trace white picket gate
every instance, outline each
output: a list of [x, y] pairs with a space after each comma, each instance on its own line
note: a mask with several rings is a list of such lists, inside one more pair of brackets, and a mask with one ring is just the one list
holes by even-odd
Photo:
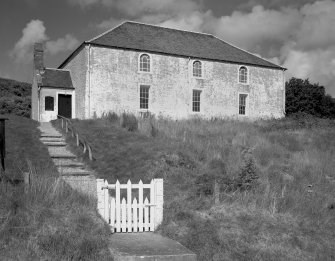
[[[98, 212], [111, 227], [114, 232], [135, 232], [154, 231], [163, 219], [163, 179], [153, 179], [150, 184], [143, 184], [141, 180], [138, 184], [132, 184], [130, 180], [128, 180], [127, 184], [120, 184], [118, 180], [115, 184], [108, 184], [107, 180], [101, 179], [97, 179]], [[146, 197], [143, 201], [143, 193], [144, 189], [149, 189], [150, 193], [149, 196], [150, 200]], [[127, 190], [127, 199], [123, 198], [121, 200], [121, 190], [123, 189]], [[137, 193], [133, 193], [131, 192], [138, 189], [138, 198], [131, 196]], [[115, 190], [115, 197], [111, 196], [110, 190]]]

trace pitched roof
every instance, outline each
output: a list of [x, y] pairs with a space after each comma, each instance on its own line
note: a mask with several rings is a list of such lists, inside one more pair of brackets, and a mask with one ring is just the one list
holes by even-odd
[[42, 83], [41, 84], [42, 87], [48, 87], [67, 88], [74, 89], [72, 82], [71, 76], [69, 71], [56, 69], [46, 68], [41, 76]]
[[254, 65], [279, 69], [286, 69], [243, 50], [233, 46], [222, 40], [217, 38], [213, 35], [179, 30], [132, 22], [125, 22], [113, 29], [106, 32], [101, 35], [86, 42], [92, 44], [110, 47], [121, 48], [160, 53], [194, 58], [205, 59], [244, 64]]

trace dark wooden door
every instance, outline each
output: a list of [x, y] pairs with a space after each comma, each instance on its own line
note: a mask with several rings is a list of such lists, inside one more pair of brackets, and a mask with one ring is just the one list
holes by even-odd
[[72, 116], [72, 95], [59, 94], [58, 97], [58, 115], [68, 118], [71, 118]]

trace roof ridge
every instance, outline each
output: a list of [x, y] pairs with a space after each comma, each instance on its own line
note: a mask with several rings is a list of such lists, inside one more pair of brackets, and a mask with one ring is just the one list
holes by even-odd
[[123, 21], [122, 23], [118, 24], [119, 25], [113, 27], [93, 38], [89, 40], [84, 42], [85, 44], [86, 42], [89, 43], [99, 38], [108, 33], [112, 31], [118, 27], [119, 27], [127, 22], [128, 21]]
[[202, 35], [213, 36], [213, 34], [206, 33], [193, 31], [189, 30], [187, 30], [172, 28], [168, 27], [159, 25], [148, 24], [146, 23], [134, 21], [128, 20], [123, 23], [133, 23], [143, 25], [154, 27], [162, 28], [170, 30], [185, 32], [190, 33], [198, 34]]
[[87, 41], [84, 41], [88, 43], [89, 43], [107, 34], [117, 28], [123, 25], [123, 24], [130, 23], [142, 25], [148, 26], [161, 28], [169, 30], [184, 32], [196, 34], [209, 36], [214, 37], [212, 34], [205, 33], [179, 29], [171, 28], [163, 26], [148, 24], [146, 23], [129, 20], [126, 20], [110, 29]]
[[235, 45], [231, 43], [221, 39], [218, 37], [214, 35], [213, 36], [213, 37], [233, 47], [249, 54], [265, 61], [271, 64], [281, 68], [284, 70], [288, 70], [287, 69], [270, 61], [269, 61], [266, 59], [262, 57], [256, 55]]

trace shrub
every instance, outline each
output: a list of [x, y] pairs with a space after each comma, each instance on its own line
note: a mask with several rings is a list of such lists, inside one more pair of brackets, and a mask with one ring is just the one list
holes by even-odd
[[249, 190], [256, 186], [258, 181], [259, 177], [257, 173], [257, 169], [256, 166], [255, 161], [251, 153], [250, 149], [248, 149], [244, 151], [244, 163], [240, 171], [236, 180], [236, 187], [243, 191], [245, 190]]
[[138, 130], [138, 122], [135, 116], [135, 115], [128, 113], [122, 113], [121, 126], [123, 128], [127, 129], [127, 130], [132, 132]]
[[109, 112], [105, 115], [104, 113], [103, 115], [102, 119], [103, 118], [108, 121], [112, 123], [119, 122], [119, 116], [114, 112]]

